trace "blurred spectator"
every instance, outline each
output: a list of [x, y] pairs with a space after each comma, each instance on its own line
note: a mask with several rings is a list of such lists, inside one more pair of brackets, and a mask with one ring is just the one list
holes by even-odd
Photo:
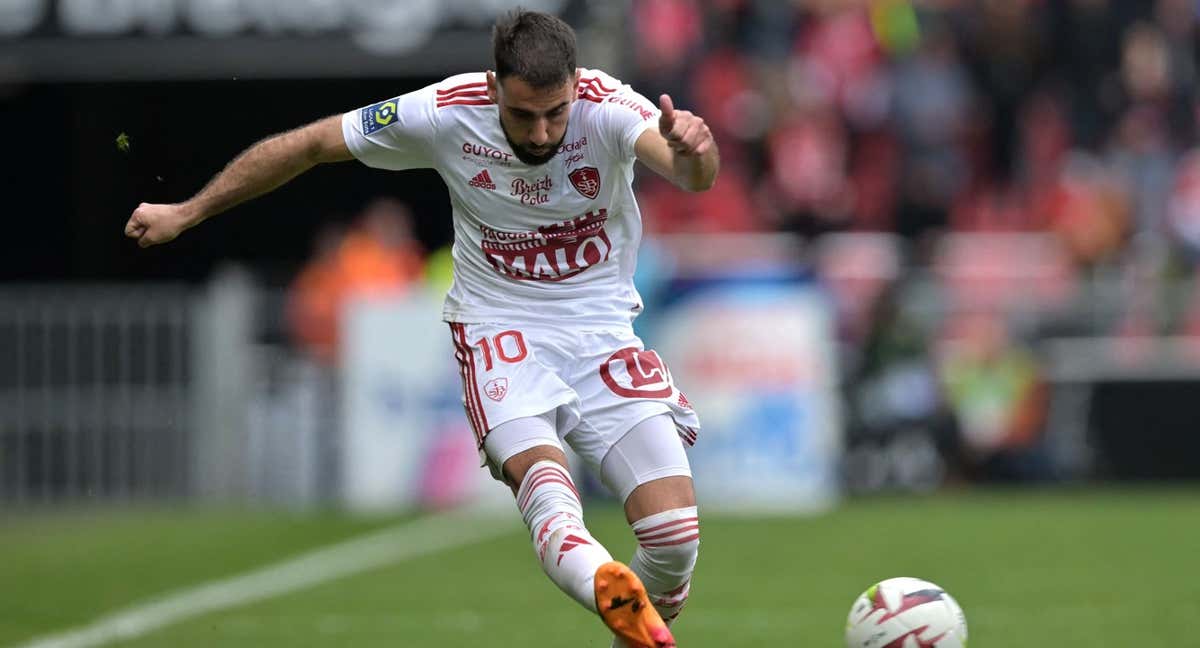
[[683, 193], [660, 178], [646, 174], [639, 179], [639, 203], [644, 214], [647, 236], [657, 233], [708, 233], [759, 230], [762, 224], [753, 205], [748, 183], [737, 168], [722, 167], [720, 181], [711, 189], [702, 193]]
[[1171, 67], [1165, 38], [1158, 28], [1146, 23], [1137, 23], [1126, 32], [1123, 49], [1121, 75], [1126, 105], [1116, 124], [1112, 135], [1109, 154], [1110, 164], [1125, 179], [1131, 202], [1132, 227], [1138, 231], [1161, 232], [1166, 200], [1171, 182], [1173, 159], [1175, 155], [1170, 113], [1175, 100], [1172, 96]]
[[839, 118], [830, 106], [818, 104], [796, 110], [770, 132], [767, 138], [769, 186], [780, 221], [777, 228], [809, 235], [845, 229], [850, 220], [852, 204], [851, 186], [846, 175], [849, 155], [847, 135]]
[[337, 338], [336, 322], [339, 305], [339, 275], [338, 268], [340, 248], [345, 236], [344, 228], [338, 223], [325, 224], [319, 231], [315, 239], [311, 257], [288, 289], [287, 319], [293, 338], [313, 356], [327, 362], [333, 362]]
[[390, 198], [379, 198], [370, 203], [360, 216], [352, 230], [344, 234], [335, 226], [327, 226], [318, 234], [313, 256], [289, 288], [288, 319], [294, 337], [303, 348], [320, 361], [331, 364], [337, 360], [339, 321], [344, 307], [350, 300], [363, 297], [394, 296], [403, 294], [411, 284], [422, 277], [423, 253], [413, 235], [411, 213], [405, 204]]
[[1060, 236], [1076, 264], [1086, 267], [1107, 260], [1120, 249], [1125, 240], [1129, 219], [1127, 194], [1119, 179], [1094, 156], [1081, 152], [1074, 152], [1064, 166], [1052, 191], [1043, 207], [1049, 228]]
[[690, 58], [700, 51], [703, 36], [704, 16], [696, 0], [647, 0], [633, 4], [631, 18], [634, 35], [634, 64], [640, 87], [656, 88], [677, 98], [684, 96], [682, 83], [683, 75]]
[[1185, 254], [1188, 262], [1200, 268], [1200, 149], [1193, 149], [1181, 161], [1173, 179], [1167, 212], [1167, 229]]
[[943, 23], [933, 22], [929, 26], [917, 51], [899, 62], [894, 73], [893, 88], [895, 119], [903, 147], [901, 202], [897, 216], [896, 230], [903, 235], [912, 236], [947, 225], [951, 204], [968, 180], [966, 158], [963, 145], [972, 103], [969, 84], [949, 29]]
[[1072, 141], [1085, 148], [1096, 151], [1101, 145], [1117, 107], [1117, 90], [1112, 77], [1118, 61], [1117, 45], [1120, 41], [1120, 19], [1108, 0], [1066, 0], [1047, 4], [1052, 15], [1051, 57], [1055, 66], [1055, 75], [1065, 86], [1073, 134]]
[[1024, 101], [1030, 95], [1043, 70], [1043, 25], [1036, 12], [1035, 2], [1028, 0], [985, 0], [977, 4], [967, 35], [966, 51], [980, 95], [979, 99], [987, 111], [981, 111], [975, 127], [987, 133], [988, 143], [979, 161], [982, 172], [1001, 182], [1008, 182], [1016, 168], [1019, 121]]
[[944, 341], [939, 364], [947, 399], [957, 419], [965, 450], [974, 469], [984, 478], [1029, 480], [1046, 479], [1052, 475], [1049, 464], [1037, 447], [1045, 417], [1047, 402], [1047, 388], [1034, 355], [1012, 339], [1002, 318], [997, 314], [985, 311], [964, 315], [953, 323], [949, 338]]

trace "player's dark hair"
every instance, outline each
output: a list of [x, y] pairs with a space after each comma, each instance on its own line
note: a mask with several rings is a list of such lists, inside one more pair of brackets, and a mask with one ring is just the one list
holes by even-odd
[[493, 28], [493, 48], [497, 79], [516, 76], [534, 88], [542, 89], [560, 86], [575, 74], [576, 66], [576, 40], [574, 31], [567, 23], [552, 15], [517, 8], [500, 17]]

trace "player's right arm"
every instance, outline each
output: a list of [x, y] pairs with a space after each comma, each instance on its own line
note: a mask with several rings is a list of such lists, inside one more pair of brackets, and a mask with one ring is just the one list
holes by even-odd
[[141, 248], [171, 241], [184, 231], [243, 202], [274, 190], [317, 164], [344, 161], [353, 158], [343, 136], [341, 115], [335, 115], [265, 139], [255, 144], [236, 157], [199, 192], [189, 200], [173, 204], [140, 204], [125, 225], [125, 235], [136, 240]]
[[437, 121], [435, 109], [436, 84], [395, 98], [314, 122], [306, 126], [268, 138], [250, 147], [231, 162], [191, 199], [177, 204], [142, 204], [134, 211], [124, 231], [142, 247], [168, 242], [190, 227], [250, 199], [274, 190], [317, 164], [357, 159], [371, 167], [394, 170], [433, 166], [432, 143], [436, 137]]

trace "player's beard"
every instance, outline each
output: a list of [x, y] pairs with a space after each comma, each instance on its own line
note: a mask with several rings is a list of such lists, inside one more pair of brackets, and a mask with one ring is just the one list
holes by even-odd
[[531, 166], [536, 166], [544, 164], [548, 162], [555, 157], [565, 138], [566, 133], [565, 129], [559, 140], [552, 145], [547, 147], [549, 151], [540, 155], [534, 153], [527, 148], [516, 143], [510, 136], [502, 122], [501, 127], [507, 141], [513, 151], [515, 156], [522, 162]]

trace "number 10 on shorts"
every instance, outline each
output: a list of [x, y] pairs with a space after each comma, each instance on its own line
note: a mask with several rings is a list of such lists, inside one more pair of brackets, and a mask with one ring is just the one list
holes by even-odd
[[493, 348], [495, 355], [500, 361], [511, 364], [520, 362], [526, 358], [528, 354], [526, 344], [521, 333], [515, 330], [507, 330], [496, 334], [490, 338], [482, 337], [473, 344], [483, 351], [484, 367], [485, 371], [491, 371], [494, 365], [493, 358]]

